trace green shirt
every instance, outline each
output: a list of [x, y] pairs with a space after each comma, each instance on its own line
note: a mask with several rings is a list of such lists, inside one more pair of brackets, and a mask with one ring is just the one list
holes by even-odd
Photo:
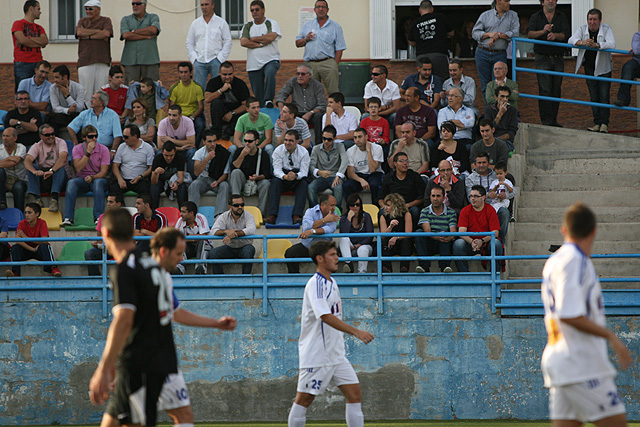
[[250, 130], [256, 130], [260, 135], [260, 144], [265, 140], [265, 131], [274, 128], [273, 124], [270, 117], [264, 113], [259, 113], [258, 118], [255, 123], [251, 121], [249, 113], [245, 113], [238, 119], [235, 127], [235, 131], [239, 131], [243, 134]]
[[[515, 91], [518, 91], [518, 84], [514, 81], [505, 77], [505, 84], [511, 91], [509, 99], [509, 104], [518, 109], [518, 104], [519, 94]], [[485, 99], [488, 104], [496, 104], [495, 91], [498, 86], [495, 79], [487, 83], [485, 95]]]
[[150, 39], [137, 41], [125, 40], [125, 43], [121, 59], [121, 64], [125, 66], [132, 65], [152, 65], [160, 63], [159, 54], [157, 44], [157, 37], [160, 32], [159, 16], [151, 13], [145, 13], [142, 19], [138, 20], [134, 14], [122, 17], [120, 26], [121, 30], [121, 35], [120, 39], [123, 40], [122, 34], [154, 25], [158, 30], [158, 34], [154, 37]]

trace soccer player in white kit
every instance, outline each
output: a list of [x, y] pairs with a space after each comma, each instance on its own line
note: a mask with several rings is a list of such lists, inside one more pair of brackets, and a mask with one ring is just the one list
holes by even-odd
[[631, 354], [625, 345], [606, 325], [600, 284], [590, 257], [596, 233], [596, 218], [592, 211], [581, 203], [576, 203], [566, 211], [561, 229], [565, 244], [546, 262], [543, 272], [542, 297], [545, 310], [545, 324], [548, 335], [548, 341], [542, 356], [542, 368], [545, 386], [550, 388], [549, 409], [553, 427], [578, 427], [590, 421], [599, 427], [626, 426], [625, 406], [618, 394], [614, 379], [616, 372], [607, 355], [607, 341], [611, 345], [617, 356], [620, 365], [624, 370], [632, 363]]
[[291, 409], [288, 420], [288, 427], [304, 427], [306, 419], [306, 411], [316, 396], [322, 394], [332, 381], [346, 397], [346, 419], [348, 427], [364, 427], [364, 419], [361, 408], [361, 391], [356, 373], [346, 357], [343, 335], [345, 331], [367, 344], [375, 338], [371, 333], [357, 329], [342, 320], [343, 311], [338, 287], [335, 279], [331, 278], [331, 274], [337, 272], [339, 259], [335, 242], [327, 241], [317, 241], [310, 246], [310, 257], [317, 266], [317, 273], [306, 283], [301, 318], [301, 331], [299, 339], [299, 376], [295, 401]]

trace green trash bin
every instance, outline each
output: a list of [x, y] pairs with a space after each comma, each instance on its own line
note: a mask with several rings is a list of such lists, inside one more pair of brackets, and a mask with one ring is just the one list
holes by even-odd
[[364, 87], [370, 79], [370, 62], [343, 62], [339, 64], [339, 90], [345, 97], [346, 104], [359, 104], [363, 103]]

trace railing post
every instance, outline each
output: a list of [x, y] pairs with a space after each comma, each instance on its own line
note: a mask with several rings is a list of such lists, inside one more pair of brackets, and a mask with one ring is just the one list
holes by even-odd
[[496, 280], [496, 262], [495, 255], [496, 257], [495, 248], [496, 238], [495, 233], [492, 233], [490, 242], [491, 246], [491, 258], [490, 262], [491, 268], [490, 278], [491, 282], [491, 304], [492, 314], [496, 314], [496, 306], [497, 292], [496, 285], [497, 287]]
[[516, 67], [517, 45], [518, 41], [516, 40], [512, 40], [511, 45], [512, 43], [512, 64], [511, 68], [512, 78], [511, 78], [515, 83], [516, 81]]
[[265, 318], [268, 314], [268, 272], [267, 253], [268, 249], [267, 242], [268, 242], [267, 235], [263, 235], [263, 261], [262, 265], [263, 293], [263, 312], [262, 314]]
[[377, 253], [377, 273], [378, 285], [377, 289], [378, 297], [378, 314], [384, 314], [383, 299], [382, 272], [382, 263], [381, 259], [382, 253], [382, 233], [379, 233], [376, 241]]

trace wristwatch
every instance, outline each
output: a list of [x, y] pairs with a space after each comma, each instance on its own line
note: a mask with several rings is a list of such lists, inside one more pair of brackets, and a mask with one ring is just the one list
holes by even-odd
[[235, 110], [232, 110], [231, 113], [233, 117], [236, 113]]
[[16, 128], [20, 128], [22, 127], [21, 124], [22, 123], [19, 119], [16, 124]]
[[260, 44], [260, 47], [264, 47], [264, 45], [261, 41], [259, 44]]
[[316, 229], [312, 229], [313, 234], [316, 234]]

